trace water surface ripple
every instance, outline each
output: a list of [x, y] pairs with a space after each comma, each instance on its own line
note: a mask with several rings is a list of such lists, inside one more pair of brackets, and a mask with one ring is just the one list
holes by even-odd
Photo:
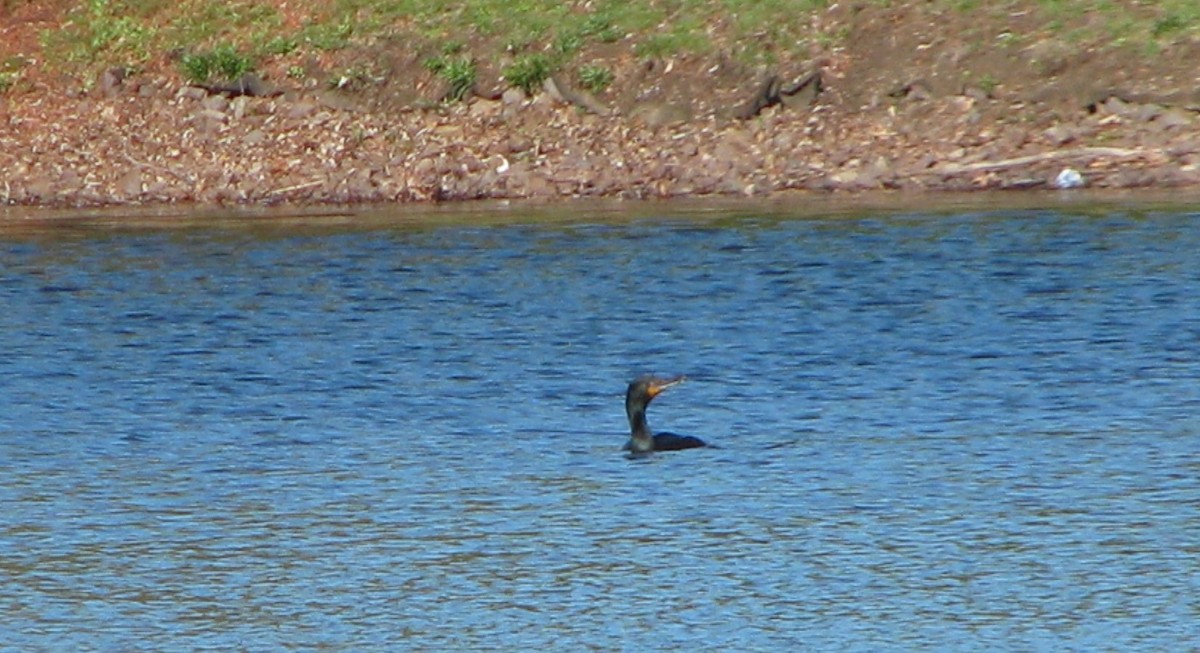
[[[60, 230], [0, 236], [3, 356], [0, 360], [0, 649], [30, 651], [307, 650], [1185, 650], [1200, 639], [1200, 222], [1195, 215], [1023, 211], [789, 219], [736, 216], [546, 225]], [[722, 448], [624, 459], [623, 383], [646, 369], [693, 377], [651, 407], [651, 425], [701, 436]]]

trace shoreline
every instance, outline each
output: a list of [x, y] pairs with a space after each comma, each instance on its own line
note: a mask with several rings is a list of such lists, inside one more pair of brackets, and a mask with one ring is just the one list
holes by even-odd
[[[495, 37], [468, 44], [421, 37], [395, 16], [385, 35], [301, 46], [300, 34], [324, 22], [315, 5], [271, 5], [263, 10], [293, 28], [292, 51], [263, 58], [254, 72], [231, 82], [188, 84], [180, 69], [188, 50], [147, 52], [132, 66], [118, 42], [89, 54], [85, 65], [70, 70], [47, 63], [41, 36], [85, 18], [61, 6], [31, 1], [11, 7], [13, 21], [0, 27], [0, 53], [22, 65], [0, 92], [0, 206], [76, 207], [185, 205], [194, 207], [419, 204], [469, 200], [640, 199], [849, 195], [879, 191], [931, 194], [1055, 188], [1062, 180], [1087, 189], [1200, 189], [1200, 91], [1193, 90], [1200, 39], [1187, 29], [1161, 31], [1164, 18], [1146, 8], [1121, 47], [1107, 40], [1109, 23], [1074, 14], [1066, 23], [1047, 8], [959, 10], [942, 3], [838, 3], [795, 16], [774, 43], [791, 45], [768, 65], [735, 58], [740, 36], [726, 15], [714, 12], [707, 48], [646, 50], [667, 24], [617, 31], [622, 15], [580, 11], [561, 15], [556, 26], [514, 50]], [[554, 53], [554, 42], [575, 47], [538, 85], [511, 79], [515, 65]], [[470, 63], [471, 84], [449, 87], [445, 69], [431, 64]], [[611, 39], [582, 35], [575, 42], [552, 39], [610, 19]], [[180, 16], [165, 8], [138, 26], [148, 35]], [[606, 73], [603, 88], [581, 79], [583, 69]], [[224, 36], [250, 39], [249, 27]]]
[[842, 193], [783, 192], [756, 197], [718, 196], [633, 199], [603, 198], [494, 199], [434, 202], [232, 204], [121, 204], [82, 206], [0, 205], [0, 234], [35, 233], [62, 228], [111, 230], [220, 228], [311, 229], [361, 229], [463, 225], [467, 226], [613, 224], [667, 219], [689, 222], [725, 221], [738, 216], [768, 221], [798, 219], [853, 219], [880, 214], [925, 216], [1003, 213], [1013, 211], [1054, 211], [1082, 215], [1116, 211], [1139, 215], [1186, 211], [1200, 203], [1200, 188], [1166, 189], [1132, 188], [956, 192], [872, 190]]
[[[710, 116], [673, 121], [588, 113], [546, 92], [530, 98], [508, 93], [501, 99], [472, 98], [462, 104], [376, 110], [348, 94], [291, 92], [271, 97], [232, 96], [151, 78], [127, 81], [107, 94], [31, 93], [8, 98], [0, 117], [0, 168], [6, 172], [0, 189], [0, 204], [55, 207], [186, 205], [207, 206], [411, 203], [488, 199], [762, 197], [799, 191], [821, 194], [885, 190], [935, 192], [1052, 188], [1063, 169], [1077, 170], [1085, 188], [1200, 188], [1200, 139], [1193, 132], [1197, 119], [1183, 112], [1167, 113], [1111, 98], [1083, 118], [1033, 129], [985, 119], [983, 112], [998, 102], [965, 95], [926, 99], [851, 114], [819, 98], [808, 107], [771, 106], [748, 121]], [[941, 124], [915, 131], [903, 124], [933, 117]]]

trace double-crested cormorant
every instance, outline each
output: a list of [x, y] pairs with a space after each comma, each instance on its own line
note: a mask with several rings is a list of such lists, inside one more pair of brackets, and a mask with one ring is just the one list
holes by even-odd
[[631, 429], [631, 438], [624, 448], [635, 454], [641, 454], [656, 451], [669, 451], [705, 447], [706, 443], [696, 437], [665, 433], [653, 434], [647, 425], [646, 410], [651, 400], [667, 388], [683, 382], [686, 377], [661, 378], [650, 376], [641, 376], [629, 384], [626, 397], [626, 409]]

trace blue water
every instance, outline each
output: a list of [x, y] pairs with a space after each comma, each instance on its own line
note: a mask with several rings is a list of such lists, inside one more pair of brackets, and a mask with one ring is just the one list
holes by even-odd
[[[179, 229], [84, 221], [0, 233], [0, 648], [13, 651], [308, 650], [1045, 650], [1195, 650], [1200, 622], [1200, 213], [1112, 209], [793, 216], [777, 209], [675, 214], [667, 204], [654, 217], [620, 219], [578, 211], [573, 221], [464, 222], [235, 220]], [[624, 383], [645, 370], [691, 377], [650, 407], [651, 426], [701, 436], [720, 447], [625, 459]]]

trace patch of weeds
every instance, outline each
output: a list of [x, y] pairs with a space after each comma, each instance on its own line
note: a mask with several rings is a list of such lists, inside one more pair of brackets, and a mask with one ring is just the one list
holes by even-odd
[[12, 89], [22, 77], [22, 70], [30, 62], [21, 56], [12, 56], [0, 63], [0, 94]]
[[521, 56], [503, 70], [504, 79], [514, 86], [521, 89], [528, 95], [532, 96], [541, 88], [543, 83], [553, 71], [553, 67], [549, 58], [541, 54], [530, 54]]
[[427, 70], [435, 74], [439, 73], [444, 68], [446, 61], [446, 57], [430, 57], [424, 60], [422, 65]]
[[601, 93], [609, 87], [614, 80], [614, 75], [612, 71], [606, 67], [595, 64], [587, 64], [580, 67], [578, 72], [581, 85], [585, 88], [593, 93]]
[[592, 14], [585, 19], [579, 29], [580, 34], [585, 37], [595, 38], [602, 42], [611, 43], [620, 40], [622, 35], [619, 29], [616, 28], [609, 17], [601, 14]]
[[635, 52], [644, 57], [660, 57], [685, 53], [703, 53], [709, 51], [711, 43], [703, 30], [692, 26], [689, 21], [681, 20], [670, 32], [650, 35], [641, 43], [635, 46]]
[[814, 42], [820, 47], [826, 50], [841, 46], [847, 42], [851, 34], [851, 29], [849, 25], [842, 25], [830, 30], [824, 30], [817, 32], [814, 38]]
[[520, 52], [532, 48], [535, 42], [535, 38], [529, 34], [517, 35], [513, 34], [505, 42], [504, 48], [506, 52]]
[[6, 93], [17, 84], [21, 77], [21, 72], [19, 71], [0, 71], [0, 94]]
[[215, 79], [233, 81], [254, 70], [254, 65], [250, 58], [240, 53], [232, 45], [223, 45], [206, 52], [186, 54], [180, 59], [180, 67], [185, 77], [193, 83], [202, 84]]
[[490, 35], [494, 34], [497, 28], [497, 17], [492, 7], [477, 3], [465, 7], [465, 18], [468, 24], [478, 33], [484, 35]]
[[556, 53], [562, 56], [567, 56], [576, 52], [582, 48], [584, 44], [584, 38], [579, 32], [571, 31], [559, 35], [555, 40], [553, 48]]
[[347, 17], [336, 23], [318, 23], [308, 25], [303, 31], [305, 42], [320, 50], [337, 50], [345, 48], [349, 44], [350, 38], [354, 32], [354, 26], [349, 17]]
[[449, 86], [448, 92], [445, 99], [449, 101], [461, 101], [470, 93], [475, 84], [477, 72], [475, 63], [471, 58], [464, 56], [460, 57], [438, 57], [425, 61], [425, 67], [447, 82]]
[[1189, 21], [1179, 13], [1171, 12], [1155, 21], [1151, 30], [1152, 35], [1156, 38], [1161, 38], [1168, 35], [1186, 30], [1189, 26]]
[[41, 33], [42, 45], [52, 54], [63, 57], [69, 62], [91, 62], [99, 58], [101, 53], [110, 53], [128, 56], [141, 61], [149, 57], [149, 44], [155, 32], [131, 14], [124, 3], [108, 0], [89, 0], [69, 12], [70, 19], [61, 29], [47, 30]]
[[611, 21], [606, 17], [598, 15], [590, 15], [584, 21], [561, 28], [553, 44], [553, 50], [558, 57], [566, 58], [582, 49], [589, 40], [598, 40], [602, 42], [614, 42], [620, 39], [620, 32], [613, 27]]
[[977, 81], [977, 85], [986, 95], [991, 96], [995, 90], [999, 85], [999, 82], [990, 74], [986, 73], [981, 75]]
[[297, 65], [292, 65], [287, 68], [286, 75], [292, 79], [302, 79], [306, 76], [306, 72], [303, 66]]
[[283, 56], [291, 53], [299, 47], [299, 42], [296, 38], [287, 36], [275, 36], [267, 41], [263, 47], [263, 51], [267, 54], [273, 56]]
[[121, 0], [132, 6], [137, 6], [148, 21], [163, 24], [163, 31], [170, 42], [186, 47], [236, 35], [243, 41], [261, 44], [269, 40], [270, 35], [277, 34], [282, 26], [282, 18], [272, 3], [251, 2], [235, 0], [216, 2], [201, 0]]

